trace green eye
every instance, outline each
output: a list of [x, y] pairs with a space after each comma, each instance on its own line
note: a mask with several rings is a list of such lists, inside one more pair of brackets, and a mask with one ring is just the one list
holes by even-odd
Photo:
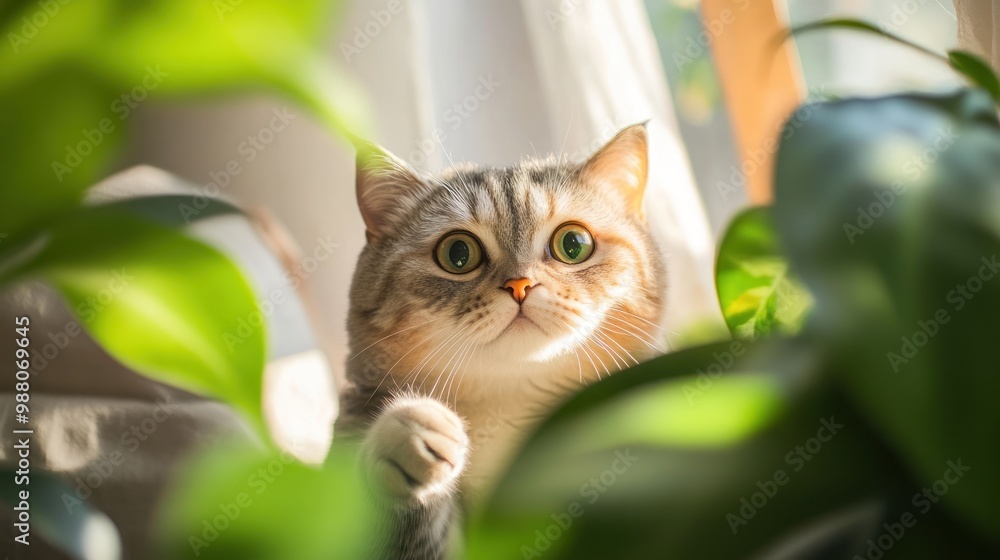
[[559, 227], [555, 232], [550, 243], [551, 254], [560, 261], [569, 264], [578, 264], [587, 260], [592, 254], [594, 250], [594, 243], [593, 238], [589, 231], [581, 225], [576, 223], [567, 223]]
[[481, 246], [477, 239], [470, 234], [462, 232], [454, 232], [447, 235], [438, 243], [435, 253], [436, 261], [441, 268], [450, 273], [457, 274], [464, 274], [472, 271], [477, 268], [482, 261], [482, 251]]

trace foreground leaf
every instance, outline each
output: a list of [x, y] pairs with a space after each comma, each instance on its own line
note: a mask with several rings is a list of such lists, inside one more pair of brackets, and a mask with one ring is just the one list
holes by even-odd
[[770, 333], [781, 334], [794, 334], [800, 329], [811, 303], [811, 298], [799, 282], [791, 276], [785, 257], [780, 251], [770, 216], [770, 210], [766, 208], [752, 208], [737, 216], [730, 225], [721, 243], [716, 268], [716, 281], [720, 305], [727, 323], [734, 337], [753, 340]]
[[366, 558], [369, 545], [377, 530], [368, 497], [359, 483], [353, 453], [336, 453], [322, 469], [307, 467], [286, 454], [269, 454], [256, 449], [226, 447], [208, 452], [189, 465], [166, 506], [159, 534], [158, 557], [174, 560], [189, 558], [212, 559], [271, 560], [277, 558], [317, 560]]
[[[781, 146], [776, 165], [775, 220], [790, 259], [817, 301], [809, 335], [826, 346], [838, 373], [859, 406], [903, 457], [914, 476], [924, 485], [939, 484], [941, 507], [965, 520], [984, 535], [1000, 540], [1000, 518], [994, 514], [1000, 497], [1000, 459], [995, 442], [1000, 441], [1000, 377], [996, 376], [995, 334], [1000, 328], [1000, 220], [1000, 127], [992, 100], [979, 90], [939, 96], [907, 95], [867, 100], [850, 100], [809, 108], [812, 113]], [[937, 483], [946, 478], [956, 482], [955, 464], [972, 468], [956, 484]]]
[[[469, 559], [548, 558], [585, 559], [614, 558], [744, 558], [778, 540], [789, 531], [789, 520], [803, 521], [892, 489], [887, 470], [891, 464], [860, 422], [835, 398], [813, 389], [803, 393], [802, 372], [811, 371], [809, 353], [795, 343], [751, 350], [738, 341], [682, 351], [630, 369], [587, 389], [549, 420], [527, 445], [483, 511], [474, 520], [469, 536]], [[796, 446], [804, 445], [822, 429], [826, 443], [808, 461], [796, 455]], [[757, 367], [780, 355], [788, 374], [751, 374]], [[743, 501], [762, 491], [761, 483], [772, 494], [756, 507], [743, 506]]]
[[262, 433], [261, 390], [265, 351], [265, 334], [254, 293], [239, 269], [218, 251], [175, 230], [145, 222], [110, 208], [93, 208], [82, 211], [48, 232], [42, 252], [17, 273], [18, 277], [37, 276], [49, 281], [62, 293], [86, 330], [119, 362], [153, 379], [225, 401], [244, 412]]
[[[341, 4], [324, 0], [294, 2], [210, 0], [185, 0], [53, 2], [18, 2], [0, 5], [0, 31], [10, 45], [0, 51], [0, 103], [7, 108], [0, 122], [7, 135], [18, 138], [18, 147], [0, 155], [0, 232], [11, 236], [71, 209], [86, 189], [104, 175], [136, 109], [152, 98], [238, 90], [277, 91], [310, 109], [330, 130], [361, 132], [367, 128], [365, 97], [322, 56], [322, 34], [329, 26], [331, 9]], [[31, 21], [45, 21], [41, 28]]]

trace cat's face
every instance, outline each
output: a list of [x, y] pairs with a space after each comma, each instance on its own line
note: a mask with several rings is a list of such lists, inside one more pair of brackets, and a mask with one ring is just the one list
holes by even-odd
[[589, 161], [577, 166], [534, 161], [513, 168], [459, 169], [438, 177], [423, 177], [374, 146], [359, 159], [359, 200], [368, 230], [369, 244], [361, 257], [352, 292], [351, 333], [353, 354], [375, 343], [397, 360], [391, 373], [397, 382], [422, 382], [470, 365], [483, 372], [509, 376], [537, 371], [532, 365], [570, 359], [574, 374], [587, 375], [613, 371], [632, 364], [661, 343], [654, 324], [660, 313], [662, 272], [658, 254], [648, 234], [640, 209], [646, 172], [645, 130], [641, 125], [624, 130]]

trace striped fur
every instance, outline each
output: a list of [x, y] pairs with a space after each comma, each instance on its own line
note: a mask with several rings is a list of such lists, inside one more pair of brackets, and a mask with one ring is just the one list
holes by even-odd
[[[647, 161], [644, 124], [625, 129], [588, 161], [575, 166], [552, 159], [533, 160], [508, 168], [459, 167], [438, 176], [421, 175], [378, 147], [359, 145], [358, 196], [370, 240], [359, 259], [350, 294], [348, 379], [353, 385], [343, 392], [338, 432], [361, 434], [397, 398], [430, 397], [446, 405], [463, 419], [471, 448], [466, 470], [447, 496], [394, 504], [398, 529], [389, 557], [441, 558], [446, 534], [439, 523], [414, 524], [413, 519], [452, 519], [461, 499], [467, 506], [484, 495], [526, 432], [558, 403], [584, 385], [661, 352], [664, 339], [657, 330], [663, 301], [665, 271], [640, 209]], [[481, 242], [486, 256], [482, 265], [471, 273], [456, 276], [439, 268], [432, 255], [441, 237], [457, 230], [473, 233]], [[572, 266], [555, 260], [547, 251], [553, 231], [566, 222], [579, 222], [593, 234], [596, 248], [592, 257]], [[503, 284], [513, 278], [529, 278], [533, 284], [522, 310], [532, 323], [511, 324], [520, 309]]]

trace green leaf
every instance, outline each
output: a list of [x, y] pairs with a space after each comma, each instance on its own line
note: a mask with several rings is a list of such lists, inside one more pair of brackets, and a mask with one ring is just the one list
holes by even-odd
[[121, 143], [124, 124], [110, 112], [109, 105], [115, 94], [113, 87], [82, 72], [80, 68], [67, 65], [54, 65], [49, 71], [36, 73], [15, 88], [0, 88], [0, 105], [9, 109], [0, 112], [0, 128], [17, 140], [9, 149], [0, 150], [0, 232], [15, 236], [22, 231], [39, 226], [43, 218], [58, 215], [75, 207], [85, 190], [104, 172]]
[[859, 31], [879, 35], [889, 40], [916, 50], [923, 53], [947, 62], [943, 56], [925, 47], [902, 38], [866, 21], [849, 18], [828, 18], [794, 27], [789, 30], [788, 34], [780, 38], [783, 42], [790, 36], [801, 35], [818, 30], [845, 29]]
[[989, 92], [995, 102], [1000, 103], [1000, 82], [992, 68], [977, 55], [967, 51], [959, 50], [951, 50], [947, 52], [947, 57], [911, 41], [902, 38], [865, 21], [847, 18], [830, 18], [795, 27], [789, 31], [788, 35], [781, 37], [782, 41], [793, 35], [799, 35], [818, 30], [841, 29], [848, 29], [875, 34], [928, 55], [944, 62], [974, 85], [982, 88]]
[[[97, 0], [63, 5], [42, 30], [20, 48], [0, 50], [0, 84], [15, 85], [49, 66], [68, 62], [80, 65], [94, 75], [116, 85], [125, 96], [135, 87], [156, 95], [167, 93], [183, 94], [211, 89], [244, 88], [248, 86], [275, 88], [306, 101], [335, 129], [364, 130], [366, 110], [363, 94], [340, 75], [320, 56], [323, 31], [327, 28], [333, 3], [326, 0], [294, 2], [244, 1], [235, 5], [226, 1], [210, 2], [199, 0], [155, 0], [139, 3], [116, 0]], [[2, 21], [4, 34], [20, 33], [21, 17], [33, 15], [39, 8], [32, 3]]]
[[771, 333], [794, 334], [801, 328], [811, 304], [811, 297], [798, 281], [789, 273], [787, 263], [780, 250], [768, 208], [751, 208], [734, 219], [722, 240], [716, 266], [716, 281], [720, 305], [727, 323], [734, 337], [753, 340]]
[[[39, 548], [38, 538], [42, 539], [75, 559], [82, 560], [116, 560], [121, 558], [121, 544], [118, 531], [113, 522], [104, 514], [87, 503], [75, 499], [75, 490], [47, 473], [30, 468], [30, 474], [24, 477], [26, 484], [15, 484], [15, 480], [21, 476], [13, 469], [0, 469], [0, 500], [11, 506], [10, 518], [14, 524], [21, 522], [21, 516], [27, 515], [28, 546], [11, 542], [13, 551], [21, 550], [27, 558], [30, 550]], [[7, 531], [10, 538], [22, 534], [16, 525]], [[21, 492], [28, 492], [26, 500], [22, 499]], [[72, 501], [67, 506], [66, 497], [72, 497]]]
[[941, 498], [941, 506], [990, 538], [1000, 538], [1000, 519], [994, 513], [1000, 494], [1000, 459], [995, 443], [1000, 440], [1000, 377], [996, 376], [995, 333], [1000, 330], [1000, 278], [994, 279], [994, 255], [1000, 255], [1000, 127], [992, 100], [979, 90], [939, 96], [908, 95], [830, 103], [801, 109], [797, 127], [781, 145], [776, 164], [775, 220], [793, 266], [817, 300], [807, 335], [827, 347], [835, 370], [858, 405], [905, 459], [913, 475], [925, 486], [940, 480], [957, 460], [973, 468]]
[[[815, 377], [816, 355], [800, 342], [768, 340], [749, 350], [739, 341], [678, 352], [617, 374], [584, 390], [533, 435], [482, 511], [474, 516], [468, 535], [468, 557], [475, 560], [542, 557], [549, 558], [744, 558], [789, 534], [789, 520], [821, 519], [850, 504], [904, 494], [905, 482], [892, 474], [893, 462], [861, 420]], [[774, 494], [737, 523], [735, 536], [729, 515], [739, 516], [743, 501], [762, 491], [761, 484]], [[823, 432], [825, 443], [806, 460], [795, 452], [828, 425], [838, 433]], [[767, 363], [778, 363], [783, 372], [755, 373]], [[779, 470], [789, 479], [780, 484], [774, 481]]]
[[202, 455], [183, 470], [185, 474], [171, 492], [163, 514], [163, 522], [158, 530], [158, 550], [160, 558], [212, 560], [216, 559], [267, 560], [282, 558], [301, 560], [327, 560], [333, 558], [370, 558], [369, 546], [377, 531], [370, 498], [360, 483], [354, 454], [341, 446], [322, 469], [307, 467], [286, 454], [269, 454], [257, 449], [224, 447]]
[[264, 434], [261, 410], [261, 389], [265, 352], [265, 327], [254, 327], [260, 318], [254, 293], [239, 269], [215, 249], [171, 229], [142, 221], [113, 208], [87, 208], [46, 232], [45, 244], [39, 255], [16, 272], [17, 277], [40, 276], [58, 288], [91, 336], [118, 361], [154, 379], [228, 402], [246, 414], [249, 420]]
[[[361, 132], [368, 126], [365, 97], [322, 56], [321, 38], [330, 21], [329, 10], [337, 4], [322, 0], [296, 2], [200, 0], [95, 0], [84, 2], [57, 2], [47, 9], [35, 2], [23, 2], [0, 9], [0, 30], [10, 45], [0, 51], [0, 103], [18, 109], [5, 111], [0, 123], [7, 134], [18, 139], [19, 148], [0, 156], [0, 232], [14, 235], [72, 208], [86, 188], [103, 176], [134, 110], [154, 98], [233, 90], [276, 91], [309, 108], [330, 130]], [[45, 25], [31, 27], [33, 17]]]
[[1000, 102], [1000, 82], [990, 65], [973, 53], [959, 50], [950, 50], [948, 54], [948, 59], [951, 66], [974, 84], [988, 91], [996, 102]]

